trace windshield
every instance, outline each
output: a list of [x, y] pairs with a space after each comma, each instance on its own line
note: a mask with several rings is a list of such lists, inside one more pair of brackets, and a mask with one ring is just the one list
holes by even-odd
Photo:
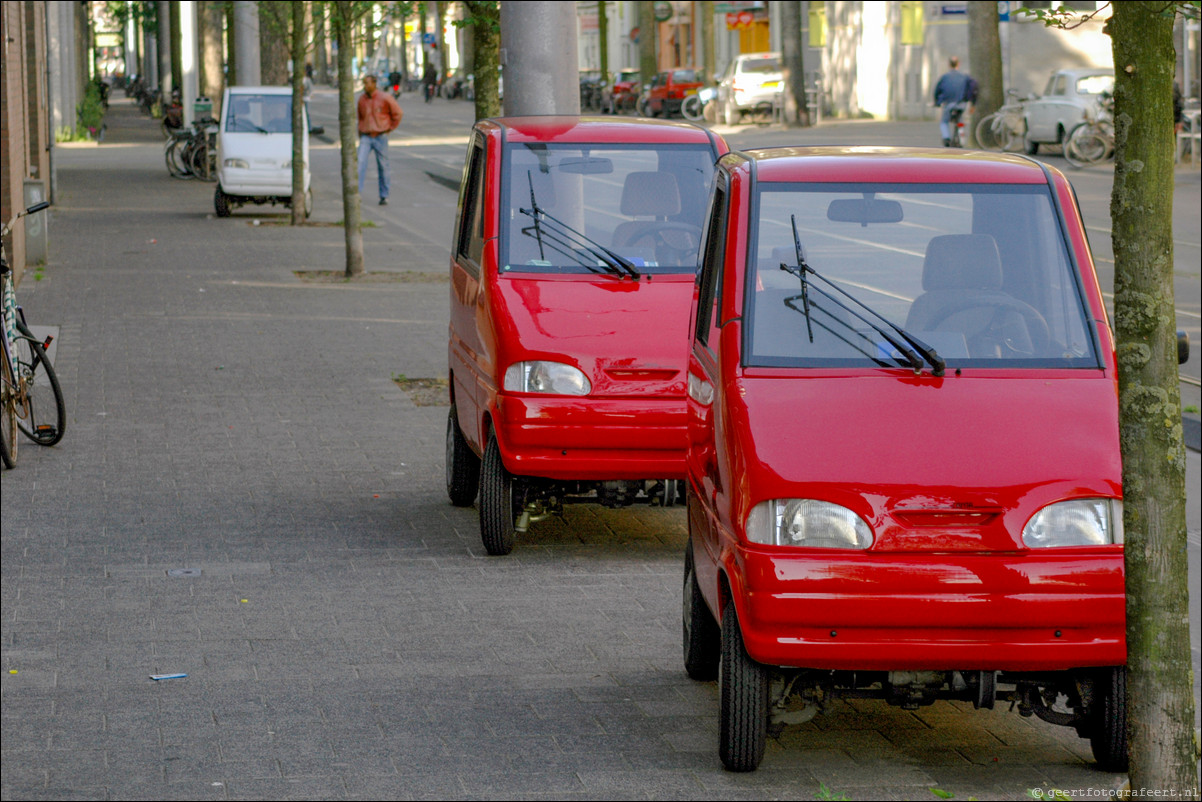
[[866, 321], [808, 287], [803, 300], [799, 272], [780, 269], [798, 264], [793, 224], [806, 266], [935, 350], [949, 367], [1099, 367], [1081, 296], [1046, 185], [991, 185], [761, 184], [758, 194], [758, 225], [752, 247], [754, 274], [748, 284], [746, 311], [748, 341], [746, 364], [768, 366], [910, 366], [911, 361]]
[[231, 133], [291, 133], [292, 95], [270, 94], [246, 94], [238, 93], [230, 95], [230, 101], [226, 116], [225, 131]]
[[[631, 145], [526, 143], [506, 145], [503, 173], [500, 253], [501, 271], [582, 274], [598, 274], [598, 246], [626, 259], [642, 274], [694, 273], [697, 265], [700, 228], [713, 175], [715, 155], [708, 145], [635, 144]], [[531, 215], [535, 203], [540, 211], [596, 244], [591, 250], [578, 241], [568, 244]]]
[[742, 62], [739, 71], [745, 73], [759, 73], [766, 74], [780, 72], [782, 68], [779, 59], [764, 58], [766, 59], [749, 59]]
[[1078, 79], [1076, 83], [1076, 90], [1078, 95], [1099, 95], [1113, 92], [1114, 77], [1106, 75], [1101, 75], [1097, 76], [1090, 76]]

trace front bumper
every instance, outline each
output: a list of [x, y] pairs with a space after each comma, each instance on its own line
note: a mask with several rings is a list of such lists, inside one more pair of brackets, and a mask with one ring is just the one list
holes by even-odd
[[743, 548], [736, 549], [737, 570], [744, 581], [735, 599], [746, 648], [755, 660], [770, 665], [839, 670], [971, 670], [1044, 671], [1126, 664], [1124, 579], [1122, 550], [987, 554], [837, 552], [826, 549], [803, 557]]
[[542, 397], [499, 393], [493, 422], [505, 465], [513, 474], [567, 481], [572, 480], [593, 481], [617, 479], [685, 479], [686, 422], [684, 398], [632, 398]]

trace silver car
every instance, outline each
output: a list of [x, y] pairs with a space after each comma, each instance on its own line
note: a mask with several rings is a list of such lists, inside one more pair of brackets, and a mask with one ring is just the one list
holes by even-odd
[[783, 69], [780, 52], [760, 52], [737, 55], [730, 63], [718, 86], [719, 108], [727, 125], [736, 125], [744, 112], [753, 110], [761, 103], [771, 104], [783, 89]]
[[1025, 137], [1026, 153], [1033, 155], [1037, 153], [1040, 144], [1063, 144], [1074, 127], [1096, 112], [1099, 101], [1113, 91], [1114, 73], [1112, 68], [1080, 68], [1060, 70], [1052, 74], [1042, 97], [1029, 101], [1025, 107], [1026, 132]]

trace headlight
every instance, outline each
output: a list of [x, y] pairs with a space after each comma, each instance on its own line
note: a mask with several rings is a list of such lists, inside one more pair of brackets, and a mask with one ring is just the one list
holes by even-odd
[[1022, 537], [1024, 544], [1030, 548], [1037, 548], [1121, 544], [1124, 540], [1122, 521], [1122, 501], [1115, 499], [1076, 499], [1052, 504], [1042, 509], [1033, 516], [1023, 528]]
[[585, 374], [577, 368], [566, 364], [547, 361], [527, 361], [513, 364], [507, 369], [504, 377], [503, 386], [506, 391], [581, 396], [591, 392], [591, 384]]
[[873, 535], [866, 522], [850, 509], [829, 502], [805, 499], [777, 499], [759, 503], [752, 510], [747, 519], [747, 536], [750, 541], [766, 545], [813, 547], [818, 548], [865, 549], [873, 544]]
[[234, 158], [228, 158], [223, 161], [223, 166], [227, 168], [234, 168], [249, 169], [249, 165], [246, 160]]

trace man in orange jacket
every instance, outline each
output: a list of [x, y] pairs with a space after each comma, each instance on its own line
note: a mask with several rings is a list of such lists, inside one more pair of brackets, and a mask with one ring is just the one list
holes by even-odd
[[366, 75], [363, 80], [364, 93], [358, 98], [358, 128], [360, 136], [358, 152], [359, 190], [363, 193], [367, 171], [367, 162], [370, 155], [375, 154], [378, 173], [379, 205], [386, 205], [390, 187], [390, 167], [388, 153], [388, 134], [399, 126], [402, 118], [402, 112], [397, 102], [389, 93], [378, 91], [376, 75]]

